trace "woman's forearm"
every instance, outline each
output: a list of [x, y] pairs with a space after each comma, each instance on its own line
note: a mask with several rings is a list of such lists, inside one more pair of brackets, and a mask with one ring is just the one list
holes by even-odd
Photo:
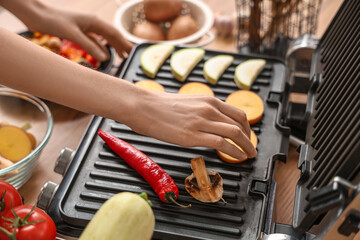
[[[137, 133], [153, 137], [163, 141], [187, 147], [201, 146], [214, 148], [238, 159], [242, 159], [255, 157], [257, 153], [249, 139], [250, 127], [244, 112], [237, 108], [225, 103], [218, 99], [207, 95], [186, 95], [146, 91], [128, 82], [84, 67], [51, 52], [15, 34], [0, 28], [0, 84], [13, 88], [86, 112], [109, 118], [126, 124]], [[232, 144], [225, 140], [225, 138], [231, 139], [246, 152], [246, 154]]]
[[[144, 90], [135, 87], [128, 82], [87, 68], [72, 62], [47, 50], [42, 48], [19, 36], [6, 30], [0, 28], [0, 84], [32, 94], [82, 111], [99, 115], [115, 119], [119, 121], [127, 122], [127, 117], [131, 107], [132, 97], [138, 95], [136, 92]], [[143, 95], [147, 93], [142, 92], [138, 94]]]

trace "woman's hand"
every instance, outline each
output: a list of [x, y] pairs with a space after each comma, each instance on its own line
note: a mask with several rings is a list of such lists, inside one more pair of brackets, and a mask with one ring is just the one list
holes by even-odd
[[[205, 95], [182, 95], [166, 93], [151, 93], [145, 94], [143, 93], [141, 98], [135, 99], [135, 105], [136, 113], [132, 114], [131, 119], [125, 123], [129, 126], [136, 132], [156, 138], [160, 140], [180, 145], [186, 147], [191, 147], [202, 146], [216, 149], [220, 151], [228, 154], [238, 159], [254, 158], [258, 153], [250, 141], [250, 126], [247, 120], [245, 113], [241, 110], [213, 97]], [[223, 138], [228, 138], [232, 140], [246, 152], [241, 151]]]
[[125, 39], [116, 28], [100, 19], [93, 14], [74, 12], [55, 8], [37, 0], [29, 0], [25, 1], [21, 0], [0, 0], [0, 5], [2, 5], [17, 16], [31, 31], [36, 31], [57, 36], [71, 41], [83, 47], [86, 52], [87, 52], [99, 61], [105, 61], [109, 56], [104, 44], [108, 43], [114, 47], [120, 57], [126, 57], [133, 45]]

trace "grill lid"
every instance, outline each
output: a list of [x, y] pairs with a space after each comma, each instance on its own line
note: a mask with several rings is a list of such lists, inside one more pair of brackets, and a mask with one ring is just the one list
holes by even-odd
[[[356, 0], [345, 1], [322, 38], [314, 54], [311, 75], [312, 76], [306, 115], [308, 122], [305, 144], [301, 146], [300, 157], [298, 166], [301, 171], [301, 175], [296, 190], [293, 224], [297, 230], [308, 231], [314, 224], [318, 224], [331, 206], [330, 201], [334, 207], [342, 201], [340, 194], [344, 193], [340, 188], [328, 186], [336, 175], [353, 182], [359, 176], [360, 166], [359, 158], [360, 154], [360, 1]], [[323, 188], [321, 192], [314, 193], [319, 188]], [[318, 195], [324, 196], [322, 200]], [[326, 190], [328, 194], [324, 194]]]

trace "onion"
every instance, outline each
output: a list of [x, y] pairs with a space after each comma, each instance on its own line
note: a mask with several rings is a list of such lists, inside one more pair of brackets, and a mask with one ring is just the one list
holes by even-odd
[[181, 11], [182, 7], [183, 0], [143, 0], [144, 6], [144, 12], [146, 17], [149, 21], [158, 22], [168, 21], [173, 19], [179, 15]]

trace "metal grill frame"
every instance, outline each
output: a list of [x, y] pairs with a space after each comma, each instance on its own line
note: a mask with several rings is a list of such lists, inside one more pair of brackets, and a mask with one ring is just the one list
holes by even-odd
[[[254, 130], [261, 134], [258, 147], [260, 148], [257, 160], [251, 160], [240, 167], [243, 180], [240, 186], [244, 199], [251, 203], [245, 206], [247, 208], [245, 221], [247, 225], [242, 229], [242, 233], [220, 235], [222, 239], [254, 239], [260, 236], [260, 232], [270, 230], [273, 199], [276, 185], [272, 178], [274, 160], [285, 160], [288, 146], [288, 139], [289, 129], [280, 125], [281, 101], [285, 86], [285, 70], [284, 63], [278, 60], [264, 57], [273, 67], [270, 84], [264, 79], [259, 78], [251, 90], [260, 92], [266, 106], [263, 121], [266, 129], [259, 131], [257, 125], [253, 126]], [[78, 174], [82, 167], [87, 167], [89, 148], [93, 150], [93, 143], [99, 148], [104, 148], [96, 134], [98, 128], [105, 126], [104, 130], [108, 130], [118, 124], [111, 120], [94, 117], [86, 133], [66, 174], [49, 207], [48, 212], [54, 220], [60, 234], [78, 237], [83, 227], [94, 212], [88, 212], [85, 219], [81, 217], [77, 218], [65, 211], [67, 202], [66, 198], [73, 193], [79, 193], [79, 189], [75, 188], [76, 182], [84, 182], [84, 178], [79, 178]], [[143, 44], [136, 47], [125, 65], [120, 76], [132, 82], [145, 77], [139, 69], [139, 57], [141, 53], [149, 44]], [[182, 230], [164, 229], [155, 229], [154, 238], [159, 239], [212, 239], [208, 229], [199, 230], [199, 234], [194, 235]], [[204, 81], [202, 74], [203, 61], [214, 55], [225, 54], [221, 52], [207, 50], [207, 54], [204, 59], [191, 74], [187, 81], [200, 80]], [[233, 72], [239, 61], [260, 56], [248, 56], [229, 53], [234, 56], [236, 60], [231, 67], [229, 71]], [[165, 86], [168, 92], [175, 92], [182, 83], [176, 81], [170, 81], [170, 88]], [[231, 74], [225, 72], [224, 79], [231, 79], [231, 83], [224, 82], [225, 86], [237, 89]], [[214, 91], [216, 96], [223, 100], [225, 95], [219, 89]], [[161, 81], [167, 78], [160, 72], [156, 79]], [[95, 205], [100, 206], [105, 199], [100, 197]], [[210, 169], [218, 164], [211, 164], [213, 160], [209, 159], [210, 163], [206, 165]], [[163, 206], [159, 208], [169, 209], [173, 211], [175, 206]], [[105, 158], [117, 158], [109, 152]], [[163, 70], [170, 73], [168, 66], [164, 66]], [[184, 220], [179, 219], [178, 229]], [[227, 165], [218, 158], [219, 163], [225, 166]], [[157, 197], [150, 196], [157, 204]], [[190, 173], [190, 155], [188, 165]], [[248, 206], [257, 206], [254, 210]], [[212, 207], [206, 211], [213, 212]], [[177, 222], [176, 218], [172, 218], [175, 224]], [[147, 154], [151, 157], [151, 153], [143, 151]], [[222, 226], [223, 230], [230, 227]], [[184, 197], [180, 195], [179, 202]], [[217, 234], [214, 239], [220, 239]], [[175, 210], [173, 217], [177, 215]], [[241, 220], [238, 225], [241, 227]], [[205, 157], [206, 161], [210, 157]], [[249, 171], [249, 167], [254, 169]], [[233, 231], [235, 229], [227, 229]]]

